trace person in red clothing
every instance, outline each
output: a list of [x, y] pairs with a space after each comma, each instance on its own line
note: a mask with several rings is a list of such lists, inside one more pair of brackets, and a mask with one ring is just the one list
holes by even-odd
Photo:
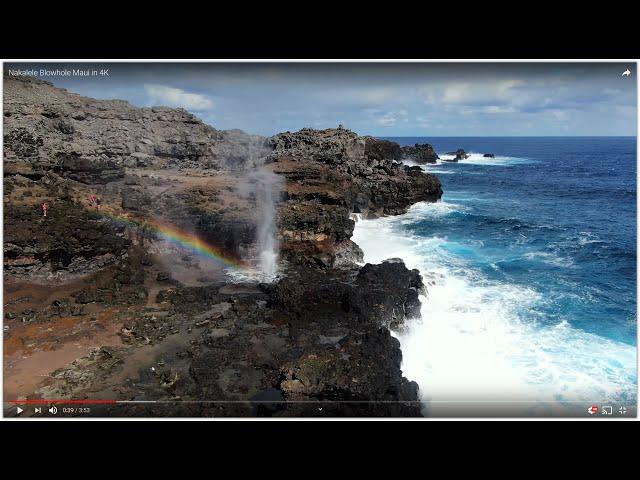
[[45, 217], [47, 216], [47, 212], [49, 209], [49, 204], [45, 201], [43, 201], [41, 205], [41, 209], [43, 213], [44, 218]]
[[96, 210], [99, 210], [101, 205], [101, 201], [96, 195], [92, 195], [88, 198], [89, 200], [90, 206], [92, 206], [96, 208]]

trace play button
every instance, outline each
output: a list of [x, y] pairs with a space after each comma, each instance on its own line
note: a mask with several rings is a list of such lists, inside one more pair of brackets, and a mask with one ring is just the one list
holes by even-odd
[[21, 414], [24, 410], [20, 407], [18, 406], [16, 410], [17, 412], [17, 414]]

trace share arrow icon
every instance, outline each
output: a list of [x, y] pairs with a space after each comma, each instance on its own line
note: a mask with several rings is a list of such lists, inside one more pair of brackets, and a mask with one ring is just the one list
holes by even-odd
[[628, 69], [626, 69], [622, 74], [622, 76], [629, 76], [631, 75], [631, 71]]

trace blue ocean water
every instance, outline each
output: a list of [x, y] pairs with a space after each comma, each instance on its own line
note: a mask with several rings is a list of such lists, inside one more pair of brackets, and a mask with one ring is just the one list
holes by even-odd
[[[455, 397], [466, 381], [465, 393], [477, 382], [478, 393], [490, 398], [513, 387], [512, 396], [530, 399], [635, 401], [637, 380], [636, 341], [637, 335], [636, 300], [636, 137], [562, 137], [390, 138], [402, 145], [430, 142], [440, 155], [463, 147], [472, 156], [458, 163], [442, 162], [422, 168], [439, 176], [444, 192], [441, 204], [418, 204], [404, 216], [359, 222], [353, 239], [363, 247], [367, 262], [397, 255], [416, 268], [432, 283], [423, 305], [423, 322], [400, 335], [406, 376], [416, 378], [427, 399]], [[483, 153], [494, 153], [496, 158], [484, 158]]]

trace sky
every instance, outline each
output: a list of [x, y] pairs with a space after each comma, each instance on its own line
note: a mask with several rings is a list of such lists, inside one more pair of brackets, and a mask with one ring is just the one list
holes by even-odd
[[[77, 68], [109, 69], [109, 76], [80, 77], [68, 76], [43, 76], [56, 85], [86, 96], [102, 99], [123, 99], [137, 106], [167, 106], [184, 108], [218, 129], [238, 128], [250, 133], [267, 135], [309, 127], [328, 128], [340, 124], [360, 134], [386, 137], [403, 136], [556, 136], [637, 135], [637, 70], [635, 64], [605, 63], [266, 63], [257, 64], [237, 63], [164, 64], [158, 63], [66, 64], [5, 64], [5, 71], [10, 68], [60, 69]], [[631, 76], [621, 76], [628, 67]]]

